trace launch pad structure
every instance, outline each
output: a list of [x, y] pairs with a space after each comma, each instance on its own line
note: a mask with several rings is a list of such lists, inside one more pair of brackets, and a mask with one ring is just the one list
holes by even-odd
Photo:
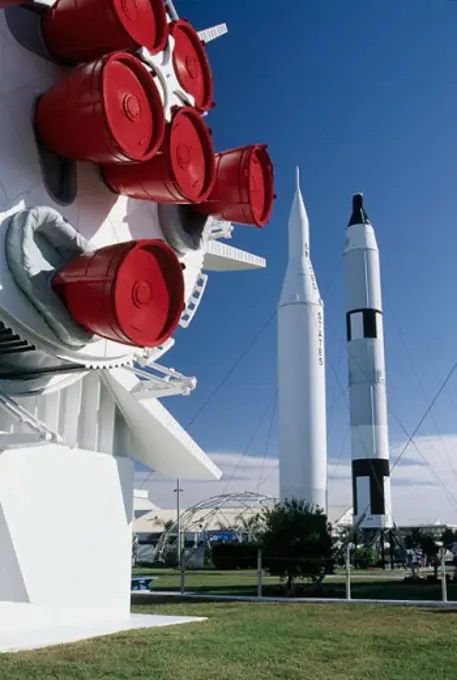
[[[396, 524], [389, 528], [379, 529], [360, 529], [363, 519], [359, 518], [359, 522], [355, 522], [341, 543], [335, 556], [336, 562], [344, 555], [346, 558], [347, 567], [351, 563], [352, 557], [352, 548], [357, 545], [357, 534], [362, 534], [363, 540], [363, 546], [367, 548], [374, 548], [379, 556], [379, 567], [384, 570], [388, 561], [392, 570], [394, 567], [395, 563], [399, 561], [396, 555], [397, 550], [402, 556], [400, 561], [406, 561], [406, 546]], [[389, 551], [388, 560], [386, 557], [386, 542], [389, 546], [388, 553]]]
[[132, 15], [130, 6], [110, 1], [75, 3], [64, 0], [22, 3], [17, 0], [0, 0], [0, 31], [3, 73], [0, 85], [0, 510], [0, 651], [26, 649], [137, 628], [190, 622], [190, 617], [135, 616], [130, 613], [134, 468], [133, 458], [166, 478], [218, 480], [220, 471], [159, 400], [169, 396], [190, 394], [197, 381], [162, 363], [175, 342], [175, 328], [188, 329], [201, 303], [211, 273], [265, 268], [265, 259], [228, 245], [235, 223], [262, 226], [269, 220], [273, 201], [273, 168], [264, 144], [215, 153], [204, 117], [212, 106], [213, 81], [205, 44], [227, 32], [224, 24], [199, 32], [186, 20], [180, 20], [171, 1], [147, 0]]

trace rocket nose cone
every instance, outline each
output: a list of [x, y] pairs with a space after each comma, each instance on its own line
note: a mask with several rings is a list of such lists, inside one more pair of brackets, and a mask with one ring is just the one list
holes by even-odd
[[356, 224], [370, 224], [370, 221], [365, 211], [363, 193], [357, 193], [353, 195], [352, 204], [352, 213], [348, 225], [349, 226]]
[[363, 194], [361, 193], [357, 193], [353, 195], [352, 203], [353, 211], [358, 210], [363, 210], [364, 207], [363, 202]]

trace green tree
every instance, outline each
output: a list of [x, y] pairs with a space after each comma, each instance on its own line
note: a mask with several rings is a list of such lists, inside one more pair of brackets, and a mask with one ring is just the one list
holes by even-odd
[[371, 547], [363, 547], [356, 547], [352, 554], [352, 561], [355, 568], [366, 569], [376, 566], [377, 560], [376, 550]]
[[437, 559], [439, 551], [439, 548], [435, 542], [434, 538], [429, 534], [422, 534], [420, 542], [420, 547], [429, 562], [432, 562], [434, 569], [434, 574], [436, 579], [438, 576], [438, 570], [439, 562]]
[[405, 545], [407, 549], [416, 549], [421, 547], [421, 542], [423, 537], [423, 533], [421, 529], [415, 528], [410, 531], [405, 537]]
[[170, 520], [166, 520], [163, 524], [164, 531], [168, 531], [172, 529], [175, 525], [176, 524], [175, 520], [169, 519]]
[[448, 528], [446, 528], [443, 532], [440, 539], [442, 542], [445, 548], [449, 550], [452, 548], [452, 544], [457, 541], [457, 531], [453, 531], [452, 529]]
[[315, 581], [325, 573], [326, 566], [331, 558], [333, 544], [331, 530], [331, 526], [328, 522], [327, 517], [321, 509], [315, 508], [304, 502], [293, 499], [277, 504], [272, 508], [264, 511], [264, 530], [261, 540], [264, 567], [273, 575], [277, 576], [286, 581], [288, 593], [293, 590], [295, 580], [307, 578]]

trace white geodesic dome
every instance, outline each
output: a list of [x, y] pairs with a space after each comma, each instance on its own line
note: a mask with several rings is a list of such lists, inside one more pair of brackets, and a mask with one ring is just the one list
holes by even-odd
[[175, 539], [179, 530], [182, 535], [191, 533], [206, 536], [209, 531], [220, 530], [235, 530], [241, 535], [247, 535], [249, 539], [254, 539], [261, 523], [261, 517], [264, 511], [273, 507], [277, 499], [267, 495], [254, 492], [237, 492], [218, 495], [201, 501], [189, 508], [183, 510], [180, 515], [179, 528], [177, 520], [164, 531], [155, 549], [155, 560], [161, 560], [165, 555], [168, 547]]

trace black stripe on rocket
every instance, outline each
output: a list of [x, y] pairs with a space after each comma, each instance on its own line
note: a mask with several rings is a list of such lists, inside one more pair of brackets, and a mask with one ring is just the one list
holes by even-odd
[[346, 322], [347, 340], [348, 342], [355, 339], [374, 339], [379, 337], [379, 327], [378, 318], [380, 322], [382, 318], [382, 312], [379, 310], [366, 308], [364, 309], [356, 309], [346, 313]]
[[[388, 459], [359, 459], [352, 461], [353, 508], [353, 511], [356, 516], [365, 512], [369, 515], [382, 515], [386, 514], [384, 487], [384, 477], [390, 477], [390, 468]], [[361, 478], [369, 478], [370, 498], [370, 506], [367, 508], [358, 508], [357, 487], [356, 479]]]

